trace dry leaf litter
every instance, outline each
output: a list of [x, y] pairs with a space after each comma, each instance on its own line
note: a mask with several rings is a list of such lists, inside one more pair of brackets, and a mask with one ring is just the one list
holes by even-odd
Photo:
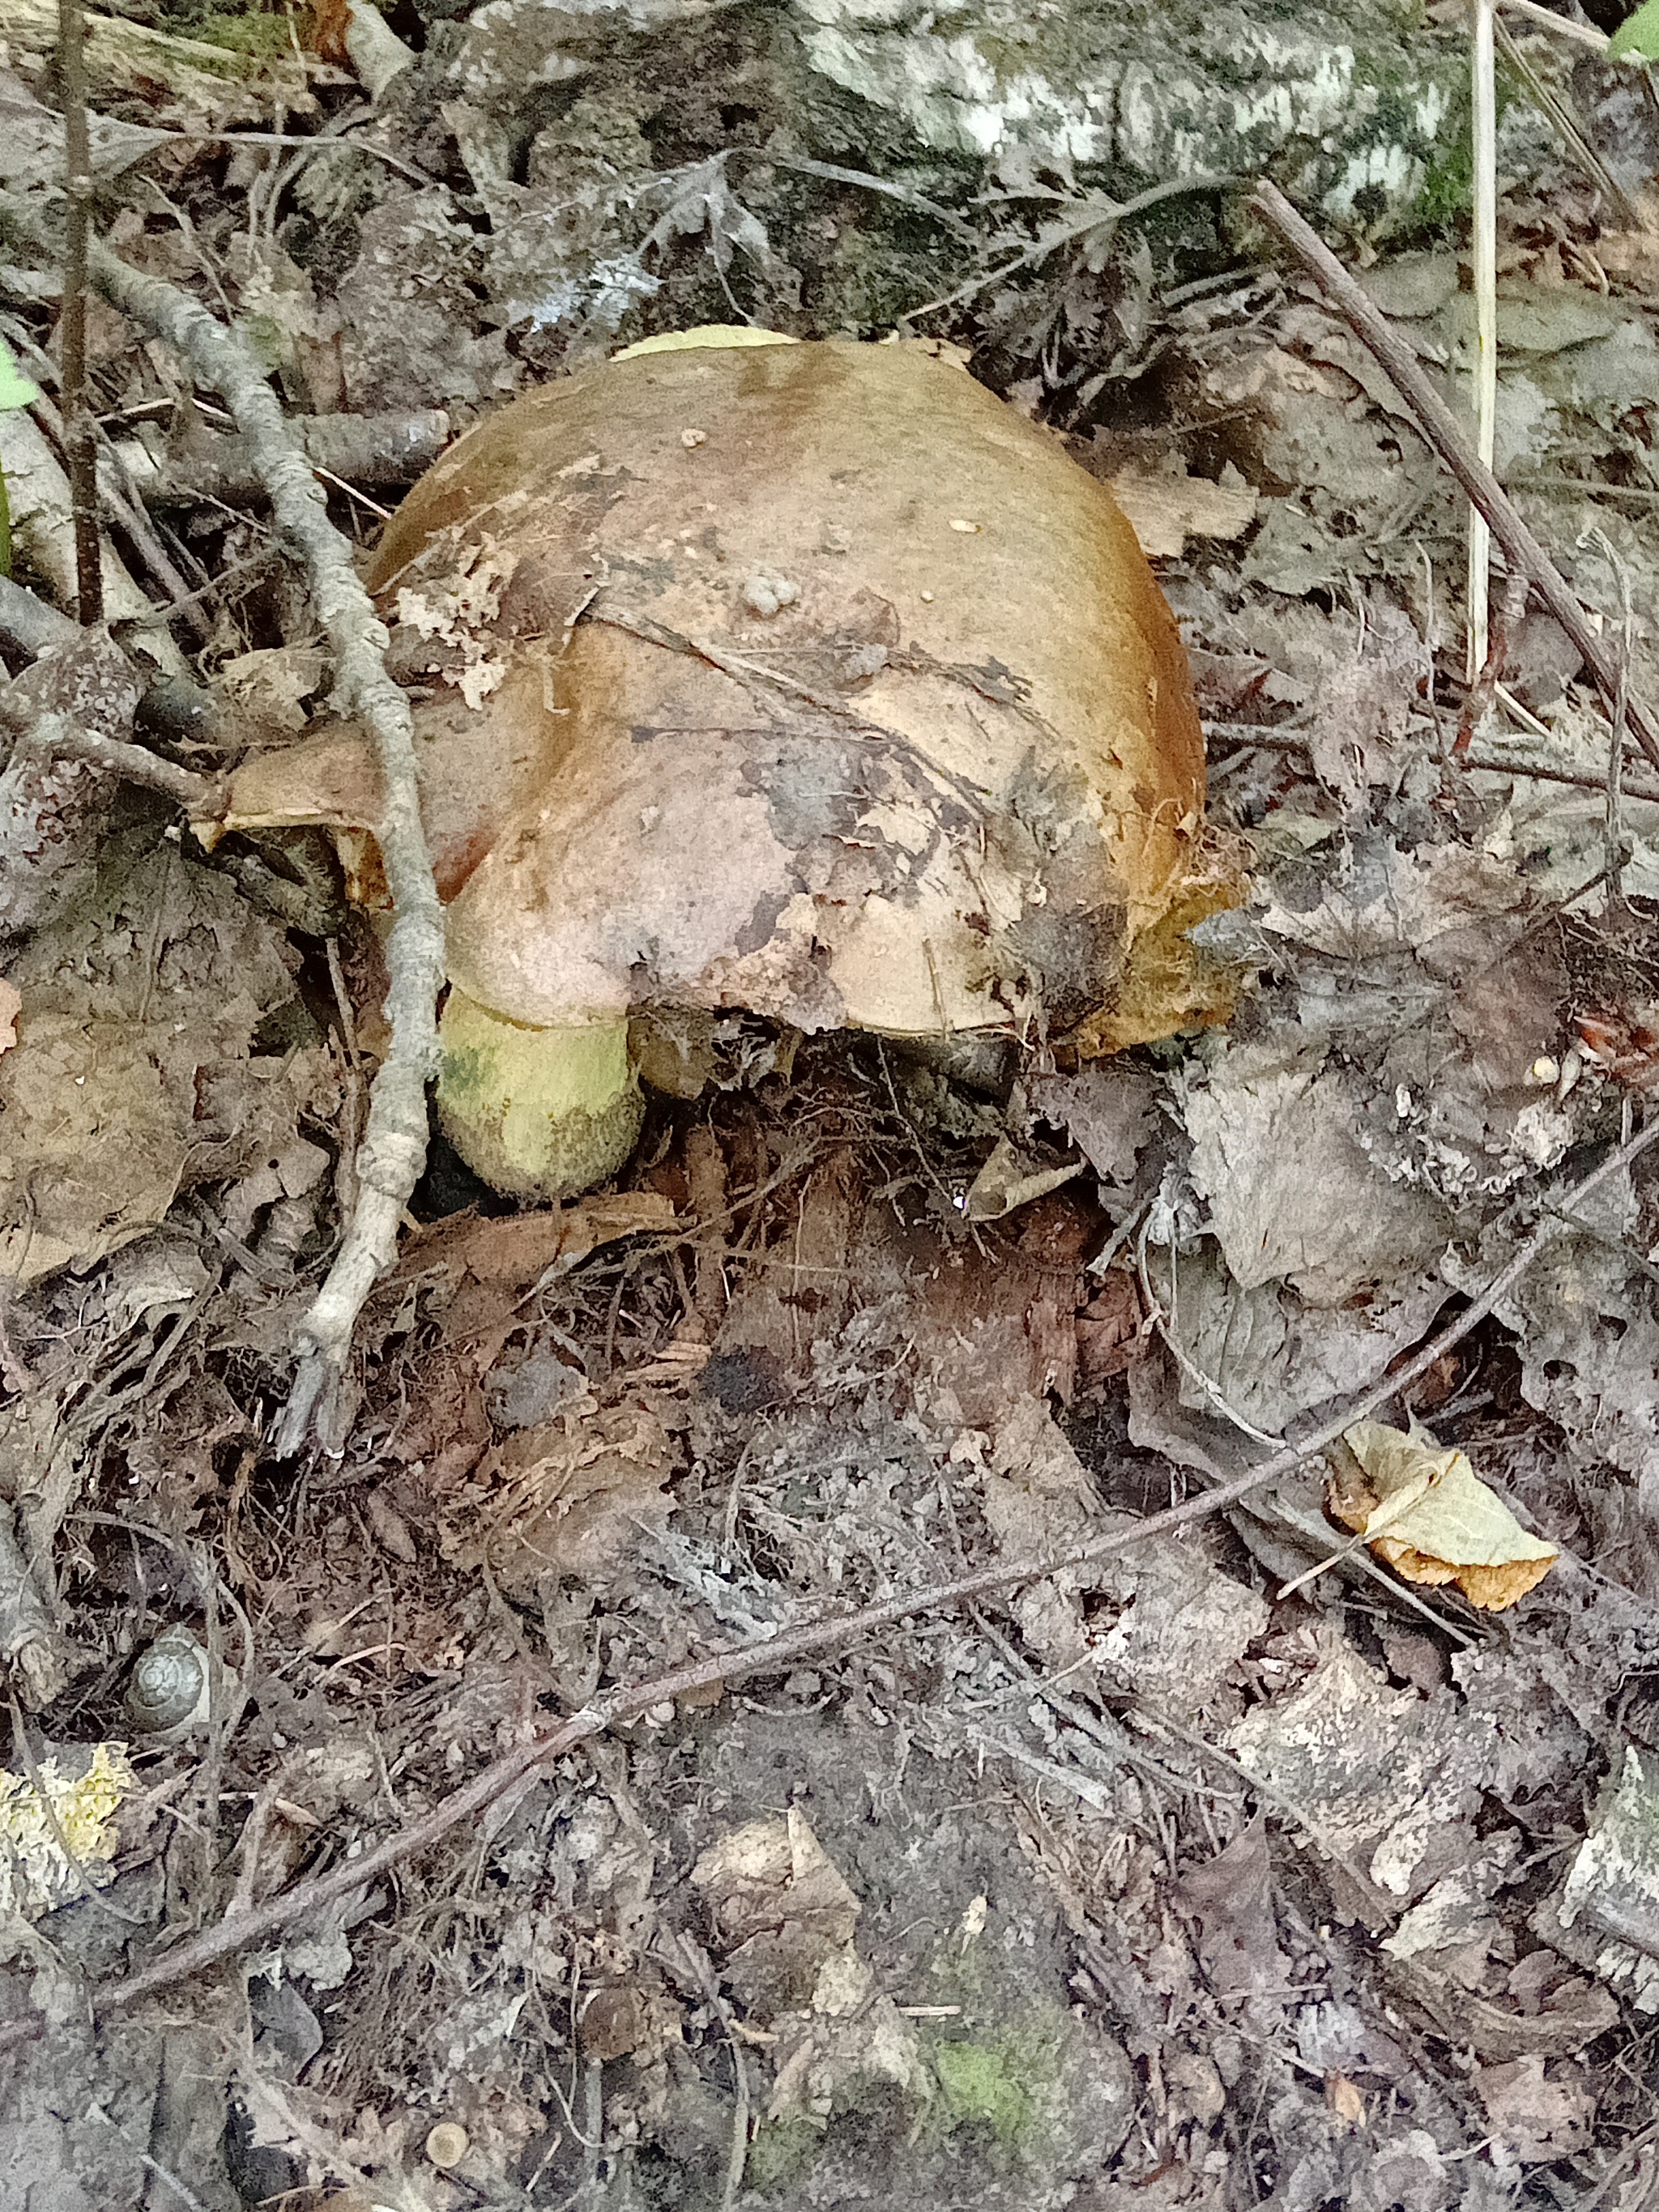
[[[0, 1622], [15, 1712], [1, 1792], [0, 2205], [817, 2207], [870, 2200], [1103, 2211], [1644, 2206], [1659, 2186], [1650, 2057], [1659, 2000], [1657, 1209], [1641, 1164], [1563, 1213], [1570, 1188], [1649, 1110], [1659, 1064], [1659, 785], [1630, 767], [1608, 882], [1607, 714], [1563, 633], [1534, 606], [1512, 623], [1502, 696], [1464, 703], [1462, 502], [1347, 326], [1215, 200], [1183, 191], [1132, 223], [1109, 200], [1193, 167], [1152, 72], [1107, 142], [1063, 114], [1062, 71], [992, 92], [969, 27], [826, 8], [347, 5], [306, 17], [135, 6], [88, 19], [100, 219], [117, 251], [239, 319], [362, 544], [449, 435], [507, 398], [651, 334], [713, 321], [876, 339], [902, 325], [1063, 438], [1128, 513], [1182, 627], [1208, 735], [1211, 823], [1249, 844], [1250, 899], [1200, 928], [1206, 956], [1249, 979], [1226, 1026], [1099, 1062], [1032, 1054], [1019, 1071], [726, 1014], [691, 1034], [617, 1188], [556, 1210], [514, 1210], [437, 1146], [398, 1255], [360, 1324], [343, 1449], [279, 1463], [266, 1443], [303, 1314], [350, 1204], [368, 1084], [385, 1049], [383, 946], [314, 830], [268, 823], [204, 852], [162, 795], [18, 749], [5, 769]], [[1528, 95], [1506, 112], [1498, 468], [1651, 700], [1659, 305], [1653, 125], [1625, 80], [1528, 34], [1528, 65], [1588, 141], [1595, 181]], [[175, 622], [7, 648], [11, 700], [216, 776], [328, 736], [334, 670], [228, 428], [167, 349], [94, 302], [90, 354], [111, 477], [111, 611], [188, 601]], [[86, 1991], [307, 1875], [349, 1869], [550, 1720], [632, 1682], [848, 1607], [1121, 1528], [1239, 1471], [1359, 1395], [1479, 1292], [1553, 1208], [1560, 1231], [1488, 1321], [1331, 1453], [1187, 1530], [646, 1714], [528, 1776], [483, 1814], [212, 1972], [90, 2027]], [[1378, 30], [1438, 126], [1372, 161], [1363, 97], [1309, 125], [1299, 37], [1170, 12], [1171, 82], [1234, 40], [1242, 82], [1284, 81], [1286, 124], [1197, 148], [1217, 168], [1269, 167], [1339, 230], [1377, 302], [1449, 388], [1472, 343], [1462, 204], [1432, 198], [1465, 62], [1455, 26]], [[4, 0], [3, 184], [39, 191], [63, 160], [51, 10]], [[66, 492], [46, 414], [0, 416], [19, 579], [64, 603]], [[4, 336], [27, 374], [54, 388], [56, 276], [15, 254], [0, 269]], [[459, 626], [411, 606], [465, 719], [490, 696]], [[1073, 82], [1107, 82], [1109, 34], [1084, 9]], [[166, 708], [188, 661], [210, 720]]]

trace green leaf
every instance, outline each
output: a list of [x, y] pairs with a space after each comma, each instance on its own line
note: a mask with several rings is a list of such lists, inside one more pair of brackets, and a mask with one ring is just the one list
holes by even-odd
[[1659, 0], [1644, 0], [1644, 4], [1631, 15], [1613, 36], [1607, 52], [1610, 59], [1631, 54], [1649, 60], [1659, 59]]
[[40, 397], [37, 387], [21, 374], [14, 355], [3, 337], [0, 337], [0, 410], [21, 409], [31, 405]]

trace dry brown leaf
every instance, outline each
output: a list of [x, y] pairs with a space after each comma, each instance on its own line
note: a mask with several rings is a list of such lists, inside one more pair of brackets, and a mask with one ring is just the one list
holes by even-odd
[[1150, 557], [1179, 558], [1189, 537], [1231, 540], [1237, 538], [1255, 518], [1260, 495], [1241, 478], [1231, 483], [1128, 467], [1110, 478], [1112, 495], [1130, 522], [1143, 551]]
[[775, 2032], [768, 2039], [776, 2068], [768, 2115], [775, 2118], [801, 2106], [825, 2112], [839, 2089], [854, 2080], [875, 2078], [909, 2090], [920, 2075], [916, 2034], [854, 1946], [860, 1904], [801, 1814], [792, 1807], [786, 1815], [757, 1820], [731, 1832], [702, 1855], [692, 1871], [691, 1884], [702, 1893], [718, 1931], [724, 1977], [750, 2018]]
[[1019, 1153], [1006, 1137], [1000, 1137], [966, 1194], [965, 1212], [969, 1221], [999, 1220], [1023, 1206], [1056, 1189], [1082, 1172], [1084, 1163], [1079, 1162], [1058, 1168], [1041, 1168]]
[[462, 1567], [486, 1566], [499, 1587], [511, 1595], [531, 1596], [545, 1577], [605, 1581], [623, 1564], [644, 1532], [660, 1533], [674, 1507], [664, 1492], [676, 1468], [674, 1446], [660, 1418], [638, 1401], [604, 1408], [587, 1397], [542, 1424], [518, 1431], [488, 1455], [474, 1476], [447, 1501], [441, 1543], [445, 1557]]
[[1195, 1945], [1200, 1966], [1213, 1993], [1223, 1997], [1269, 1989], [1285, 1979], [1287, 1965], [1279, 1946], [1272, 1893], [1272, 1875], [1264, 1821], [1260, 1816], [1213, 1857], [1188, 1869], [1173, 1888], [1174, 1901], [1195, 1922]]
[[785, 1816], [759, 1820], [732, 1832], [701, 1854], [690, 1876], [693, 1887], [702, 1892], [726, 1943], [737, 1946], [791, 1921], [813, 1930], [826, 1954], [851, 1942], [860, 1911], [860, 1902], [825, 1852], [805, 1816], [792, 1808]]
[[11, 1048], [17, 1042], [15, 1024], [22, 1008], [21, 996], [14, 985], [0, 977], [0, 1052]]
[[8, 1272], [30, 1280], [68, 1262], [86, 1267], [159, 1225], [179, 1188], [240, 1178], [293, 1144], [297, 1114], [309, 1105], [314, 1058], [258, 1051], [260, 1024], [293, 998], [282, 930], [246, 904], [229, 880], [163, 848], [135, 857], [130, 842], [115, 838], [104, 849], [97, 879], [48, 925], [36, 930], [9, 963], [9, 985], [27, 1001], [15, 1048], [0, 1054], [0, 1246]]
[[1554, 2075], [1546, 2075], [1544, 2059], [1534, 2052], [1506, 2064], [1481, 2067], [1475, 2075], [1475, 2087], [1485, 2106], [1491, 2130], [1492, 2162], [1498, 2166], [1549, 2162], [1572, 2155], [1587, 2147], [1597, 2100], [1586, 2081], [1572, 2069], [1562, 2068]]
[[1326, 2103], [1335, 2117], [1351, 2127], [1358, 2128], [1365, 2124], [1366, 2107], [1364, 2094], [1348, 2077], [1338, 2072], [1327, 2074], [1325, 2083]]
[[1332, 1511], [1349, 1527], [1367, 1537], [1371, 1551], [1408, 1581], [1430, 1586], [1454, 1583], [1480, 1609], [1502, 1611], [1538, 1584], [1559, 1555], [1559, 1548], [1527, 1533], [1497, 1493], [1478, 1477], [1464, 1453], [1438, 1446], [1425, 1431], [1407, 1432], [1365, 1421], [1346, 1431], [1345, 1441], [1365, 1476], [1365, 1486], [1331, 1494]]
[[554, 1267], [571, 1267], [599, 1246], [635, 1233], [660, 1233], [674, 1227], [677, 1218], [672, 1200], [659, 1193], [637, 1192], [584, 1200], [562, 1206], [498, 1218], [481, 1218], [471, 1213], [451, 1218], [407, 1240], [399, 1260], [399, 1276], [435, 1277], [453, 1293], [468, 1276], [477, 1282], [519, 1291]]

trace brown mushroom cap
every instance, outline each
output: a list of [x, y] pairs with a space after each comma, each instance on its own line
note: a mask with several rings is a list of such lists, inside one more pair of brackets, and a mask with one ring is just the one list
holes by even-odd
[[1124, 516], [1054, 438], [919, 348], [826, 343], [646, 353], [547, 386], [485, 420], [421, 480], [386, 531], [368, 580], [408, 636], [426, 639], [449, 687], [431, 705], [474, 720], [493, 761], [511, 725], [512, 817], [464, 845], [470, 870], [448, 912], [451, 976], [474, 1000], [518, 1023], [550, 1026], [599, 1019], [642, 1003], [743, 1007], [811, 1030], [852, 1024], [897, 1034], [1095, 1024], [1116, 997], [1128, 950], [1191, 900], [1203, 799], [1203, 741], [1174, 623]]

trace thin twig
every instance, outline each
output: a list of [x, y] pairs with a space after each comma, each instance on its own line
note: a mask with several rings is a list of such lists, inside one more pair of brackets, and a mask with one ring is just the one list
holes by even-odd
[[26, 738], [48, 757], [81, 761], [104, 769], [126, 781], [159, 791], [198, 817], [211, 812], [216, 787], [211, 781], [158, 756], [143, 746], [105, 737], [56, 713], [40, 715], [26, 733]]
[[88, 245], [93, 184], [87, 102], [83, 7], [81, 0], [59, 0], [59, 67], [64, 109], [67, 216], [60, 322], [65, 461], [70, 491], [76, 551], [78, 614], [82, 624], [93, 627], [102, 619], [103, 600], [94, 422], [87, 387], [86, 319]]
[[747, 155], [772, 167], [781, 167], [827, 181], [840, 183], [883, 195], [924, 213], [963, 242], [977, 247], [982, 241], [980, 234], [953, 211], [909, 186], [863, 171], [797, 155], [783, 154], [769, 146], [731, 149], [732, 155]]
[[1609, 35], [1589, 24], [1578, 22], [1539, 3], [1537, 0], [1498, 0], [1504, 10], [1533, 26], [1586, 46], [1598, 54], [1604, 54], [1610, 41]]
[[1628, 715], [1630, 677], [1635, 641], [1635, 619], [1628, 568], [1607, 535], [1598, 526], [1590, 532], [1613, 571], [1621, 602], [1622, 621], [1620, 691], [1615, 703], [1609, 742], [1604, 823], [1604, 871], [1610, 907], [1623, 905], [1623, 871], [1629, 857], [1623, 817], [1623, 773], [1626, 726]]
[[[1604, 793], [1607, 787], [1607, 778], [1589, 772], [1553, 769], [1528, 763], [1511, 761], [1471, 751], [1462, 757], [1462, 764], [1467, 769], [1476, 769]], [[1659, 804], [1659, 787], [1622, 777], [1621, 788], [1627, 799]]]
[[1226, 189], [1240, 181], [1236, 176], [1224, 173], [1199, 173], [1153, 186], [1122, 203], [1114, 204], [1101, 198], [1091, 204], [1090, 211], [1067, 224], [1045, 233], [1030, 246], [989, 271], [927, 303], [905, 312], [899, 319], [902, 323], [912, 322], [964, 301], [1024, 269], [1040, 264], [1063, 247], [1097, 233], [1114, 232], [1126, 221], [1182, 194]]
[[[335, 1443], [343, 1379], [357, 1316], [380, 1275], [393, 1257], [403, 1212], [425, 1163], [428, 1129], [426, 1085], [436, 1060], [435, 1000], [445, 975], [443, 921], [419, 811], [410, 701], [386, 670], [386, 633], [356, 573], [351, 544], [328, 520], [325, 496], [285, 421], [264, 373], [246, 342], [179, 287], [131, 269], [100, 241], [88, 241], [88, 277], [112, 306], [172, 345], [229, 406], [250, 459], [268, 490], [275, 519], [303, 561], [321, 623], [333, 650], [339, 701], [369, 732], [383, 781], [383, 810], [374, 827], [394, 912], [387, 942], [389, 1047], [372, 1088], [364, 1138], [356, 1155], [357, 1201], [329, 1273], [298, 1329], [299, 1368], [274, 1441], [281, 1455], [295, 1454], [313, 1434]], [[41, 251], [44, 242], [31, 210], [16, 194], [0, 195], [0, 224]]]
[[[1480, 462], [1490, 471], [1495, 454], [1498, 342], [1497, 250], [1497, 120], [1494, 46], [1494, 0], [1472, 0], [1473, 277], [1476, 313], [1476, 354], [1474, 385], [1477, 450]], [[1479, 507], [1472, 502], [1469, 520], [1468, 585], [1468, 679], [1472, 685], [1480, 679], [1487, 664], [1491, 544], [1491, 530]]]
[[1455, 758], [1466, 754], [1476, 730], [1483, 724], [1496, 702], [1509, 659], [1511, 644], [1524, 617], [1531, 582], [1523, 570], [1517, 568], [1510, 571], [1497, 614], [1487, 622], [1484, 662], [1468, 687], [1451, 753]]
[[[276, 1931], [320, 1913], [478, 1816], [539, 1767], [658, 1705], [724, 1686], [757, 1673], [779, 1672], [908, 1620], [1092, 1562], [1212, 1516], [1293, 1470], [1419, 1380], [1501, 1304], [1565, 1224], [1560, 1218], [1659, 1141], [1659, 1118], [1613, 1152], [1564, 1194], [1470, 1306], [1401, 1366], [1312, 1431], [1234, 1478], [1127, 1528], [1104, 1532], [1066, 1552], [1010, 1560], [947, 1581], [897, 1593], [854, 1612], [811, 1623], [613, 1690], [495, 1759], [468, 1784], [386, 1841], [179, 1944], [136, 1973], [88, 1992], [94, 2015], [109, 2015], [220, 1963]], [[26, 2039], [40, 2024], [38, 2019], [0, 2024], [0, 2051]]]
[[[195, 598], [138, 500], [131, 493], [125, 463], [86, 401], [82, 379], [83, 411], [88, 421], [94, 449], [94, 475], [100, 511], [106, 510], [131, 540], [169, 602], [167, 609], [155, 611], [164, 622], [182, 611], [199, 640], [205, 641], [211, 627], [195, 608]], [[75, 507], [74, 437], [70, 412], [69, 347], [65, 344], [65, 363], [60, 374], [47, 354], [8, 317], [6, 336], [20, 359], [27, 362], [42, 389], [32, 410], [39, 423], [65, 455]], [[46, 390], [55, 383], [64, 406], [54, 405]]]
[[[1611, 710], [1620, 693], [1620, 669], [1589, 623], [1583, 608], [1494, 475], [1473, 453], [1451, 410], [1430, 383], [1417, 361], [1361, 287], [1274, 185], [1264, 179], [1251, 196], [1249, 206], [1290, 246], [1401, 392], [1425, 439], [1482, 514], [1513, 565], [1522, 568], [1589, 666]], [[1627, 709], [1631, 730], [1654, 767], [1659, 768], [1659, 729], [1646, 707], [1632, 699]]]

